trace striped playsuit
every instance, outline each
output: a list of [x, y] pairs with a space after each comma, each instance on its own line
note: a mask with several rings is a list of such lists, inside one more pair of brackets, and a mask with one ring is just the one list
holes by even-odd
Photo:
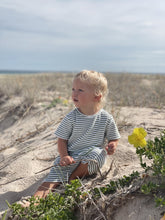
[[66, 166], [59, 166], [60, 159], [60, 155], [55, 159], [54, 166], [51, 170], [44, 182], [67, 182], [69, 179], [69, 177], [78, 166], [80, 163], [88, 163], [88, 170], [89, 174], [95, 174], [98, 170], [98, 165], [100, 169], [105, 161], [106, 155], [106, 151], [104, 148], [104, 144], [106, 139], [109, 141], [119, 139], [120, 137], [118, 130], [113, 118], [109, 113], [102, 109], [97, 113], [93, 115], [84, 115], [76, 108], [66, 115], [60, 124], [54, 134], [59, 138], [63, 139], [68, 140], [68, 154], [73, 157], [76, 163]]

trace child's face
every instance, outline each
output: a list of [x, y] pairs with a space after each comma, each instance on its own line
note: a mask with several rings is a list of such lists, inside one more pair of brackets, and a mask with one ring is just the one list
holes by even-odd
[[76, 107], [80, 109], [80, 111], [85, 112], [84, 110], [91, 108], [96, 102], [95, 103], [95, 98], [94, 89], [89, 86], [91, 85], [87, 85], [89, 84], [81, 81], [82, 80], [76, 79], [73, 81], [72, 94], [72, 99]]

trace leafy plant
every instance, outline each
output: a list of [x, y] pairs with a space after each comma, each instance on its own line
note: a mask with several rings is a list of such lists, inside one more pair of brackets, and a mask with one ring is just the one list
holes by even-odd
[[59, 98], [56, 98], [49, 104], [47, 108], [49, 109], [57, 106], [57, 104], [61, 104], [65, 106], [69, 105], [68, 104], [68, 100], [66, 99], [62, 99], [61, 97], [57, 97]]
[[57, 104], [62, 103], [62, 101], [60, 97], [59, 97], [57, 98], [56, 98], [51, 102], [47, 108], [49, 109], [55, 107], [56, 107]]
[[97, 188], [97, 187], [93, 189], [93, 190], [95, 196], [100, 196], [100, 191], [104, 194], [112, 194], [114, 193], [119, 189], [130, 186], [130, 185], [135, 178], [136, 180], [139, 176], [140, 175], [139, 172], [135, 171], [137, 172], [132, 171], [134, 172], [128, 176], [125, 176], [125, 175], [121, 178], [115, 181], [109, 181], [111, 182], [103, 187]]
[[[140, 176], [139, 172], [132, 171], [134, 172], [128, 176], [124, 176], [115, 181], [110, 181], [107, 185], [100, 187], [96, 187], [87, 192], [82, 190], [80, 181], [76, 179], [77, 180], [72, 180], [70, 184], [66, 184], [64, 193], [49, 193], [45, 199], [41, 198], [41, 199], [33, 197], [29, 198], [30, 206], [27, 208], [22, 207], [20, 204], [15, 203], [11, 205], [9, 203], [8, 205], [13, 211], [12, 217], [17, 216], [17, 219], [27, 219], [52, 220], [50, 219], [59, 220], [67, 220], [76, 219], [74, 212], [76, 207], [80, 206], [87, 197], [92, 198], [97, 200], [98, 197], [101, 197], [101, 194], [112, 194], [133, 184], [134, 180], [138, 179]], [[136, 152], [140, 159], [140, 164], [144, 169], [146, 174], [144, 176], [158, 177], [156, 183], [151, 181], [142, 185], [141, 190], [145, 195], [150, 193], [154, 194], [156, 206], [165, 206], [165, 198], [162, 193], [165, 189], [165, 184], [164, 180], [165, 172], [165, 131], [161, 132], [160, 138], [156, 137], [153, 141], [151, 140], [146, 141], [145, 139], [147, 132], [142, 128], [137, 128], [133, 131], [132, 135], [128, 136], [128, 141], [136, 147]], [[144, 158], [148, 158], [151, 162], [148, 166], [144, 160]], [[3, 217], [5, 220], [6, 212]]]
[[[136, 147], [136, 151], [137, 155], [139, 155], [141, 167], [142, 166], [147, 174], [148, 172], [150, 176], [157, 177], [157, 182], [159, 183], [150, 182], [146, 184], [145, 184], [141, 187], [141, 191], [146, 194], [150, 193], [154, 193], [154, 195], [156, 199], [156, 204], [165, 205], [165, 197], [161, 198], [157, 197], [156, 194], [160, 190], [165, 190], [165, 161], [165, 130], [161, 132], [160, 137], [161, 138], [155, 137], [154, 140], [150, 140], [146, 141], [145, 138], [147, 134], [147, 132], [142, 128], [135, 128], [133, 131], [132, 135], [128, 136], [128, 140], [130, 144], [132, 144]], [[143, 160], [146, 158], [150, 161], [149, 165]]]
[[163, 207], [161, 206], [165, 206], [165, 198], [163, 197], [159, 197], [155, 196], [155, 200], [157, 208], [159, 206]]
[[3, 214], [2, 220], [5, 220], [6, 219], [7, 211], [5, 211], [4, 216]]
[[41, 198], [35, 198], [34, 196], [30, 198], [29, 203], [30, 201], [30, 206], [27, 208], [22, 207], [20, 204], [15, 203], [11, 205], [9, 203], [8, 205], [13, 211], [13, 217], [16, 216], [20, 219], [26, 219], [53, 220], [51, 219], [58, 220], [70, 220], [75, 218], [74, 213], [73, 211], [77, 204], [80, 199], [81, 191], [77, 189], [79, 188], [81, 184], [78, 180], [74, 180], [71, 184], [67, 184], [65, 190], [64, 194], [54, 193], [49, 193], [47, 197], [45, 199]]
[[104, 194], [111, 194], [115, 192], [122, 187], [123, 188], [130, 185], [134, 179], [135, 179], [139, 176], [139, 172], [134, 172], [128, 176], [124, 176], [124, 177], [116, 181], [110, 181], [110, 183], [104, 186], [105, 187], [91, 189], [89, 192], [83, 192], [80, 187], [81, 187], [81, 184], [79, 180], [72, 180], [70, 184], [66, 184], [64, 193], [63, 194], [55, 193], [49, 193], [47, 197], [45, 199], [32, 197], [29, 199], [30, 205], [28, 208], [24, 208], [19, 204], [15, 203], [11, 205], [8, 203], [9, 208], [11, 208], [13, 212], [12, 217], [17, 216], [19, 220], [20, 219], [32, 219], [49, 220], [53, 219], [56, 220], [60, 219], [61, 220], [68, 220], [75, 219], [74, 211], [76, 207], [87, 198], [89, 194], [94, 198], [100, 197], [100, 191]]

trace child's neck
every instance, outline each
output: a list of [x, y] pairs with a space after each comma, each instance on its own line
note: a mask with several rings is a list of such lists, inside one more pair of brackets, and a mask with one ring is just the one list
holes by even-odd
[[93, 115], [100, 111], [101, 109], [101, 105], [95, 105], [97, 106], [93, 106], [89, 108], [85, 108], [85, 109], [78, 108], [79, 111], [85, 115]]

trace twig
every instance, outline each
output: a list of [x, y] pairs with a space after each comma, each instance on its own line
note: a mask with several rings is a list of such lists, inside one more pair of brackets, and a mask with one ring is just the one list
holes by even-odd
[[[104, 220], [108, 220], [107, 219], [103, 213], [101, 211], [97, 205], [92, 198], [92, 197], [87, 190], [86, 193], [87, 193], [89, 198], [98, 211]], [[81, 180], [78, 178], [82, 186], [84, 186]]]
[[113, 164], [115, 160], [113, 159], [111, 163], [110, 168], [107, 170], [109, 171], [107, 171], [103, 174], [103, 178], [106, 178], [110, 171], [112, 170]]
[[16, 181], [24, 178], [25, 177], [20, 177], [18, 178], [17, 178], [14, 180], [9, 181], [5, 183], [0, 184], [0, 186], [2, 186]]
[[33, 107], [34, 103], [34, 102], [29, 106], [28, 107], [24, 113], [22, 117], [23, 118], [27, 115], [32, 107]]
[[[103, 177], [103, 176], [100, 169], [97, 161], [92, 159], [82, 159], [75, 161], [77, 162], [86, 161], [87, 162], [91, 161], [95, 163], [96, 163], [98, 171], [102, 179]], [[53, 165], [46, 168], [35, 173], [36, 174], [42, 173], [43, 172], [53, 167], [56, 167], [61, 165], [59, 164], [55, 164], [57, 165]]]

